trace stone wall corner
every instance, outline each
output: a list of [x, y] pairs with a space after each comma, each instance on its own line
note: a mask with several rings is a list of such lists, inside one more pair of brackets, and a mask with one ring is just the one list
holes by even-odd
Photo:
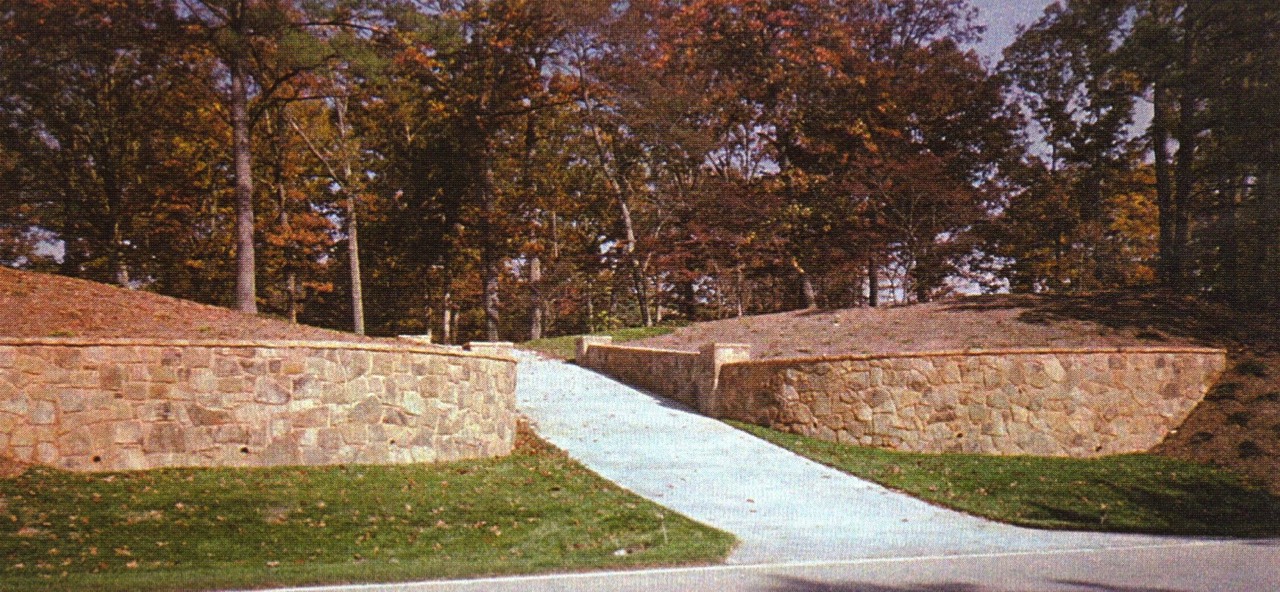
[[612, 336], [585, 335], [577, 337], [576, 346], [576, 360], [578, 364], [585, 366], [590, 367], [589, 358], [589, 351], [592, 346], [608, 346], [612, 344], [613, 340]]
[[751, 345], [744, 344], [708, 343], [701, 348], [699, 352], [701, 359], [702, 369], [697, 390], [697, 396], [696, 407], [699, 412], [711, 417], [719, 417], [720, 407], [719, 378], [721, 369], [724, 365], [734, 363], [751, 361]]

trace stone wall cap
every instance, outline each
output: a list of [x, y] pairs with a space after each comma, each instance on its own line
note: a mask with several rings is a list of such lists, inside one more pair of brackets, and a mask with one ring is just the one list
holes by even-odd
[[693, 352], [681, 350], [673, 350], [658, 348], [618, 345], [592, 345], [591, 349], [597, 349], [595, 348], [629, 351], [677, 355], [700, 356], [700, 352]]
[[277, 340], [188, 340], [149, 338], [18, 338], [0, 337], [0, 346], [105, 347], [184, 347], [239, 348], [303, 349], [372, 351], [396, 353], [413, 353], [467, 358], [486, 359], [516, 364], [515, 357], [485, 352], [471, 352], [440, 345], [362, 342]]
[[974, 357], [981, 356], [1066, 355], [1109, 354], [1176, 354], [1227, 355], [1227, 350], [1218, 348], [1163, 346], [1113, 346], [1111, 347], [1079, 348], [1020, 348], [990, 349], [972, 348], [961, 350], [945, 350], [910, 352], [886, 352], [803, 357], [757, 359], [748, 361], [731, 362], [725, 365], [782, 365], [808, 363], [881, 360], [888, 359], [912, 359], [942, 357]]

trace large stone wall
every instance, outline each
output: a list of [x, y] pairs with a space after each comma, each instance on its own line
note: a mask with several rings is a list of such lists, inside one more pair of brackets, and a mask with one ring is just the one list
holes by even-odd
[[[963, 452], [1086, 457], [1148, 450], [1181, 424], [1222, 372], [1226, 362], [1224, 351], [1199, 348], [1115, 348], [1111, 349], [968, 351], [749, 361], [741, 346], [734, 346], [735, 358], [714, 365], [706, 360], [713, 346], [703, 349], [702, 376], [692, 379], [696, 384], [718, 381], [713, 393], [701, 395], [691, 406], [711, 416], [742, 421], [838, 442], [924, 452]], [[661, 395], [685, 390], [683, 368], [692, 353], [649, 350], [639, 357], [629, 348], [589, 346], [585, 365], [627, 381], [627, 376], [642, 372], [649, 382], [635, 382]]]
[[749, 359], [749, 347], [744, 345], [713, 344], [696, 353], [644, 348], [613, 346], [611, 337], [605, 336], [580, 337], [576, 362], [585, 367], [600, 370], [625, 383], [653, 392], [704, 412], [711, 406], [716, 387], [715, 380], [718, 367], [728, 362]]
[[430, 462], [505, 455], [512, 449], [515, 424], [515, 361], [497, 348], [479, 348], [474, 352], [385, 344], [298, 342], [201, 342], [146, 340], [0, 339], [0, 456], [78, 471], [127, 470], [180, 466], [258, 466]]

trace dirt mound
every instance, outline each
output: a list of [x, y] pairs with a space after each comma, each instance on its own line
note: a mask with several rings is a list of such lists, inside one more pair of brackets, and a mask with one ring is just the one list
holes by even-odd
[[98, 283], [45, 274], [26, 272], [0, 267], [0, 336], [26, 338], [53, 337], [116, 338], [158, 338], [169, 339], [367, 341], [377, 340], [348, 333], [292, 324], [281, 320], [252, 315], [141, 291], [129, 290]]
[[1155, 452], [1189, 460], [1230, 467], [1257, 480], [1268, 483], [1273, 491], [1280, 494], [1280, 355], [1254, 356], [1242, 354], [1232, 356], [1231, 367], [1182, 426], [1156, 448]]
[[683, 328], [671, 334], [636, 342], [642, 346], [681, 349], [694, 351], [707, 342], [751, 343], [754, 358], [804, 357], [848, 354], [1036, 347], [1105, 347], [1145, 345], [1193, 345], [1199, 340], [1173, 334], [1145, 323], [1111, 325], [1092, 319], [1053, 314], [1046, 299], [1022, 296], [985, 296], [903, 307], [800, 311], [703, 323]]

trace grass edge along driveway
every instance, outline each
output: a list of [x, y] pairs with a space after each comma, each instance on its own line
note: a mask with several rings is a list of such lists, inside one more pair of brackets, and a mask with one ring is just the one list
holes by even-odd
[[10, 592], [61, 590], [192, 590], [383, 582], [583, 570], [720, 563], [736, 544], [732, 535], [702, 525], [629, 493], [581, 466], [524, 428], [515, 453], [508, 458], [430, 465], [295, 467], [263, 469], [174, 469], [114, 474], [78, 474], [36, 467], [20, 477], [0, 479], [0, 588]]
[[1046, 529], [1203, 536], [1260, 537], [1280, 536], [1280, 499], [1222, 469], [1149, 454], [1119, 455], [1090, 459], [964, 454], [922, 454], [839, 444], [732, 421], [730, 425], [812, 460], [944, 507], [1009, 524]]

